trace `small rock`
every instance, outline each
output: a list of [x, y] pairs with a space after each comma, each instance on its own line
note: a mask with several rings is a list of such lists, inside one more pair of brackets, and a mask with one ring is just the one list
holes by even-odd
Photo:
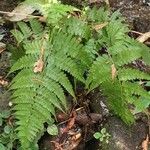
[[105, 144], [101, 147], [105, 150], [105, 149], [110, 150], [141, 150], [141, 148], [140, 147], [143, 140], [147, 138], [146, 137], [148, 133], [148, 129], [147, 124], [141, 121], [137, 121], [134, 125], [130, 126], [128, 126], [123, 122], [119, 119], [115, 117], [110, 117], [112, 118], [108, 118], [108, 122], [106, 123], [105, 127], [107, 131], [111, 136], [109, 142], [109, 144]]

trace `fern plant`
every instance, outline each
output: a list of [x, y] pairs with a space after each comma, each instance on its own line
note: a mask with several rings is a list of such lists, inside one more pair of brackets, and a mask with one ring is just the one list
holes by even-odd
[[[130, 38], [127, 34], [129, 30], [127, 26], [123, 24], [123, 19], [119, 17], [119, 13], [115, 12], [111, 17], [106, 17], [105, 21], [109, 22], [103, 29], [97, 32], [99, 46], [105, 48], [106, 50], [105, 54], [101, 53], [96, 59], [90, 69], [86, 82], [86, 86], [89, 91], [93, 90], [94, 88], [99, 87], [108, 100], [108, 104], [112, 110], [124, 120], [127, 124], [133, 123], [134, 119], [133, 115], [129, 109], [128, 104], [132, 104], [136, 107], [137, 102], [142, 105], [143, 101], [145, 98], [150, 105], [150, 96], [148, 92], [140, 85], [140, 81], [144, 80], [149, 81], [150, 79], [150, 75], [141, 71], [137, 69], [131, 68], [129, 64], [133, 62], [138, 59], [142, 59], [145, 60], [145, 52], [148, 56], [150, 52], [148, 47], [145, 46]], [[97, 22], [102, 20], [101, 18], [94, 16], [94, 14], [89, 14], [90, 19]], [[110, 16], [107, 13], [107, 15], [104, 13], [106, 16]]]
[[30, 23], [30, 27], [25, 23], [22, 22], [18, 23], [19, 30], [13, 30], [12, 33], [16, 38], [19, 45], [24, 48], [25, 54], [11, 67], [10, 73], [14, 72], [19, 70], [19, 72], [12, 81], [10, 89], [13, 90], [12, 101], [14, 105], [13, 109], [17, 120], [16, 124], [20, 127], [17, 128], [18, 132], [18, 136], [21, 142], [22, 147], [25, 149], [29, 148], [30, 144], [34, 139], [36, 137], [37, 133], [41, 131], [45, 122], [53, 122], [52, 116], [56, 117], [55, 116], [55, 107], [62, 111], [66, 111], [67, 107], [65, 98], [64, 89], [75, 99], [75, 95], [71, 84], [68, 78], [66, 73], [68, 73], [76, 78], [80, 81], [85, 82], [85, 80], [83, 77], [84, 71], [87, 66], [82, 58], [82, 55], [87, 58], [86, 56], [87, 52], [83, 49], [83, 45], [79, 43], [77, 39], [67, 34], [68, 33], [64, 34], [61, 30], [55, 29], [49, 30], [45, 29], [44, 32], [40, 23], [33, 19]]
[[[68, 74], [77, 80], [85, 84], [89, 92], [98, 87], [102, 90], [103, 94], [107, 97], [110, 108], [127, 123], [131, 123], [135, 120], [128, 106], [129, 103], [135, 105], [137, 101], [142, 103], [143, 98], [149, 101], [150, 97], [148, 93], [140, 84], [140, 80], [150, 80], [150, 75], [135, 69], [130, 68], [128, 64], [140, 58], [143, 58], [147, 64], [148, 62], [147, 55], [149, 55], [149, 49], [144, 45], [140, 44], [126, 35], [129, 30], [127, 26], [123, 24], [123, 20], [118, 12], [111, 14], [103, 8], [97, 10], [96, 8], [78, 11], [79, 14], [73, 11], [73, 7], [64, 5], [56, 2], [57, 1], [52, 1], [47, 5], [43, 5], [42, 9], [51, 7], [52, 9], [45, 14], [47, 18], [47, 24], [45, 28], [36, 20], [30, 20], [29, 23], [19, 22], [18, 25], [18, 29], [13, 30], [12, 33], [16, 40], [18, 49], [22, 49], [21, 57], [13, 65], [9, 73], [15, 72], [16, 76], [12, 81], [10, 88], [13, 92], [12, 96], [13, 110], [17, 120], [16, 123], [17, 125], [18, 137], [21, 143], [22, 149], [30, 149], [31, 143], [36, 139], [35, 137], [43, 130], [45, 122], [49, 123], [53, 123], [53, 118], [55, 118], [55, 108], [63, 111], [67, 111], [67, 104], [65, 94], [67, 92], [76, 100], [75, 94], [71, 83], [68, 77]], [[106, 49], [104, 53], [100, 50]], [[37, 4], [41, 7], [41, 3], [37, 3]]]

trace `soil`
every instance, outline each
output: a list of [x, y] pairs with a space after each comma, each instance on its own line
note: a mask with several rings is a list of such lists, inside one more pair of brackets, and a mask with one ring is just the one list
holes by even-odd
[[12, 11], [15, 7], [19, 1], [17, 0], [1, 0], [0, 3], [0, 11]]
[[[100, 149], [109, 150], [141, 150], [141, 144], [146, 137], [149, 132], [148, 129], [148, 122], [145, 116], [137, 120], [133, 126], [126, 126], [120, 119], [113, 116], [109, 111], [107, 107], [106, 100], [101, 94], [101, 93], [96, 91], [92, 93], [85, 98], [82, 89], [79, 93], [83, 94], [83, 99], [88, 99], [88, 102], [85, 101], [85, 104], [88, 105], [88, 109], [90, 109], [91, 113], [97, 114], [102, 114], [104, 120], [98, 121], [96, 119], [96, 125], [95, 123], [91, 125], [86, 122], [89, 118], [85, 122], [87, 123], [80, 125], [76, 128], [80, 128], [83, 132], [82, 139], [76, 150], [96, 150]], [[144, 33], [150, 31], [150, 4], [149, 0], [110, 0], [110, 6], [113, 11], [120, 9], [120, 11], [126, 19], [132, 29], [133, 30]], [[106, 144], [99, 146], [99, 142], [93, 138], [93, 132], [98, 131], [104, 127], [108, 130], [107, 131], [111, 136], [109, 144], [105, 145]], [[9, 62], [8, 59], [9, 57], [7, 51], [6, 51], [1, 54], [0, 59], [0, 76], [4, 77], [6, 76]], [[17, 4], [19, 0], [0, 0], [0, 11], [12, 11]], [[0, 111], [4, 109], [8, 108], [9, 97], [9, 93], [5, 93], [5, 87], [0, 86]], [[47, 133], [41, 138], [40, 142], [40, 150], [47, 150], [51, 149], [51, 138]], [[5, 34], [7, 38], [9, 30], [9, 25], [4, 24], [4, 26], [0, 26], [0, 32]], [[81, 0], [63, 0], [68, 3], [82, 6]], [[97, 0], [95, 1], [91, 0], [90, 5], [102, 6], [102, 0]], [[83, 117], [85, 118], [89, 116]]]
[[143, 0], [110, 0], [110, 4], [113, 9], [114, 10], [115, 10], [119, 9], [120, 11], [126, 19], [127, 21], [133, 29], [133, 30], [145, 33], [146, 32], [150, 31], [150, 6], [148, 5], [148, 1], [147, 3]]

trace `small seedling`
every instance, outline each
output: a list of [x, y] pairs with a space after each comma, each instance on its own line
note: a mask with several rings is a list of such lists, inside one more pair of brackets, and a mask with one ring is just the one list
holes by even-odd
[[99, 140], [101, 142], [106, 142], [108, 144], [109, 143], [109, 139], [111, 135], [106, 131], [106, 128], [102, 128], [100, 132], [97, 132], [93, 135], [95, 139]]

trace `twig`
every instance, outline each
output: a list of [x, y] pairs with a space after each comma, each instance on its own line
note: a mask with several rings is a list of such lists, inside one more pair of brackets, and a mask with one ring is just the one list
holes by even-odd
[[142, 43], [143, 43], [150, 38], [150, 32], [147, 32], [143, 34], [138, 37], [137, 40]]
[[143, 35], [143, 33], [136, 31], [132, 30], [129, 32], [135, 33], [139, 35]]

